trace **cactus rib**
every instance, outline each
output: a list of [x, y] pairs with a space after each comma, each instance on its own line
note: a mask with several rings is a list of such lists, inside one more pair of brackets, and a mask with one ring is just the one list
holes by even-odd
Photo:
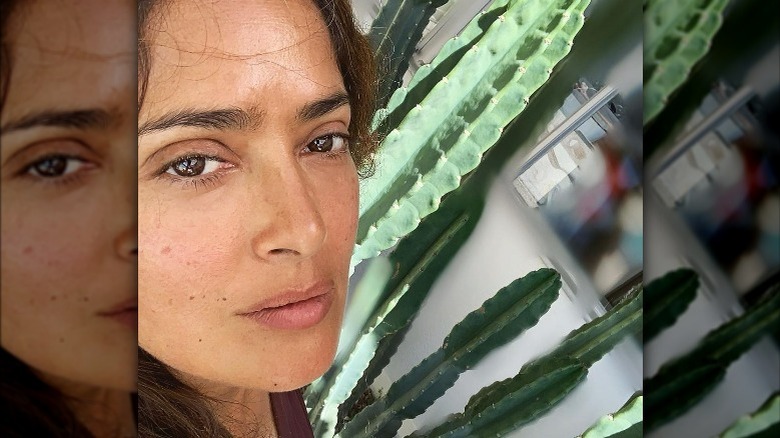
[[722, 14], [729, 0], [688, 0], [680, 2], [650, 1], [644, 14], [645, 18], [644, 59], [644, 124], [649, 123], [664, 107], [668, 98], [686, 79], [694, 65], [707, 53], [713, 37], [722, 24]]
[[423, 32], [435, 10], [447, 2], [447, 0], [390, 0], [385, 4], [372, 24], [368, 37], [375, 51], [378, 65], [383, 73], [381, 77], [379, 86], [380, 106], [384, 106], [383, 100], [391, 95], [393, 90], [398, 87], [409, 64], [409, 59], [414, 51], [416, 42], [421, 38]]
[[675, 323], [678, 318], [695, 298], [699, 283], [697, 274], [692, 269], [680, 269], [668, 273], [661, 277], [649, 283], [645, 288], [647, 303], [644, 310], [644, 341], [648, 342], [658, 334]]

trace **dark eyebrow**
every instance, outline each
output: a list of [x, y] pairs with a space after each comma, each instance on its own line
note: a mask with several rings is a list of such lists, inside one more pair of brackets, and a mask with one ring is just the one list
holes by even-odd
[[[248, 111], [241, 108], [224, 108], [226, 109], [204, 110], [185, 109], [166, 114], [142, 125], [137, 132], [139, 136], [153, 132], [178, 127], [196, 127], [211, 130], [225, 131], [232, 130], [242, 130], [261, 126], [264, 116], [263, 112], [254, 110]], [[349, 96], [343, 92], [339, 92], [318, 100], [307, 103], [296, 114], [297, 119], [304, 122], [313, 120], [323, 116], [349, 103]]]
[[326, 97], [306, 104], [298, 111], [297, 118], [302, 121], [310, 121], [323, 116], [345, 105], [349, 105], [349, 96], [344, 92], [338, 92]]
[[225, 108], [227, 109], [205, 110], [202, 111], [190, 109], [181, 110], [173, 113], [169, 113], [152, 121], [144, 123], [138, 130], [139, 136], [155, 131], [164, 130], [176, 127], [195, 127], [214, 130], [239, 130], [248, 128], [254, 126], [259, 126], [262, 121], [263, 113], [254, 111], [250, 112], [239, 108]]
[[48, 110], [35, 113], [24, 116], [14, 121], [9, 122], [0, 127], [0, 131], [4, 133], [38, 127], [56, 127], [73, 128], [83, 130], [108, 127], [117, 117], [117, 115], [103, 109], [85, 109], [83, 110]]

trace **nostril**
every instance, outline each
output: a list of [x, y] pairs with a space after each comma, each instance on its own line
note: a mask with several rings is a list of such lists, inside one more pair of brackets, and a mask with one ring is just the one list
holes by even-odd
[[273, 249], [269, 251], [269, 255], [299, 255], [301, 254], [297, 251], [290, 249], [282, 248], [278, 248], [280, 249]]

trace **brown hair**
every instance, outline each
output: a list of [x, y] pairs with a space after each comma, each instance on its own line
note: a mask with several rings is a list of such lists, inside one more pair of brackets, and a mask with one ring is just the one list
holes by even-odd
[[[352, 139], [350, 147], [352, 156], [360, 175], [365, 177], [371, 173], [374, 156], [378, 143], [369, 127], [375, 108], [376, 73], [373, 52], [366, 38], [361, 34], [354, 21], [349, 0], [312, 0], [320, 10], [327, 27], [337, 62], [349, 97], [352, 114], [350, 130]], [[230, 434], [214, 413], [210, 405], [218, 401], [207, 397], [178, 379], [169, 368], [144, 350], [139, 348], [138, 388], [139, 392], [138, 429], [139, 437], [202, 437], [231, 438]], [[159, 2], [152, 0], [138, 0], [138, 84], [139, 88], [138, 105], [140, 109], [146, 91], [147, 83], [152, 66], [148, 36], [150, 23], [162, 14]]]

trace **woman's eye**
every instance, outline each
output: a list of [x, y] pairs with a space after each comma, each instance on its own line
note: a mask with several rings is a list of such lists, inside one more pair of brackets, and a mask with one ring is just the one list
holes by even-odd
[[27, 168], [27, 172], [39, 177], [46, 178], [56, 178], [71, 174], [79, 170], [83, 167], [87, 165], [87, 162], [78, 158], [62, 155], [48, 156], [33, 163]]
[[322, 153], [335, 152], [339, 152], [345, 149], [347, 141], [345, 136], [337, 134], [330, 134], [314, 139], [306, 148], [311, 152]]
[[166, 173], [172, 174], [182, 177], [193, 177], [214, 172], [219, 166], [222, 161], [214, 157], [200, 156], [189, 156], [180, 158], [175, 161], [166, 169]]

